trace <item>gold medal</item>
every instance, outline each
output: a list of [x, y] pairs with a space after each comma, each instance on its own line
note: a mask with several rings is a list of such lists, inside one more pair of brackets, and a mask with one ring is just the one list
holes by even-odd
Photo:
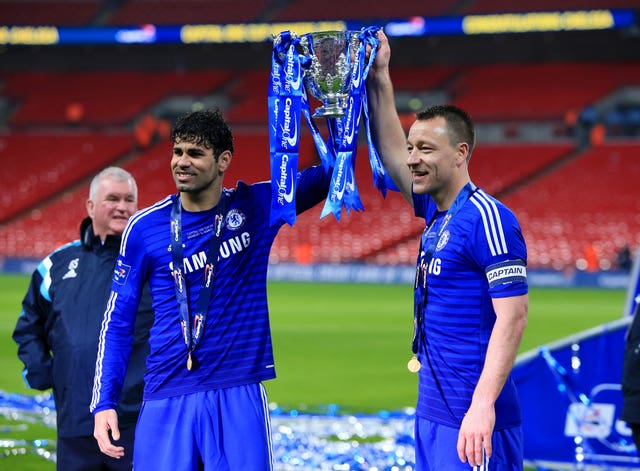
[[413, 373], [417, 373], [420, 369], [421, 368], [421, 364], [419, 360], [417, 359], [416, 355], [413, 355], [411, 359], [409, 361], [407, 365], [408, 370]]
[[192, 360], [191, 353], [189, 352], [186, 364], [187, 368], [189, 371], [191, 370], [193, 365]]

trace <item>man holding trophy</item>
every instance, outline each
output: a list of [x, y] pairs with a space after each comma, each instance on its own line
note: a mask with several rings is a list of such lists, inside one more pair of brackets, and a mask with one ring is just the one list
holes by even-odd
[[[362, 210], [353, 174], [356, 134], [363, 112], [369, 147], [369, 158], [376, 186], [384, 195], [388, 187], [400, 191], [419, 216], [427, 220], [416, 269], [413, 352], [407, 367], [420, 377], [415, 429], [416, 469], [420, 471], [477, 469], [483, 471], [523, 470], [523, 456], [520, 405], [510, 373], [527, 320], [528, 300], [525, 242], [517, 219], [507, 207], [478, 188], [469, 180], [468, 165], [475, 142], [474, 123], [465, 111], [450, 105], [438, 106], [419, 112], [407, 138], [398, 118], [389, 70], [390, 48], [385, 34], [376, 28], [366, 28], [359, 32], [333, 32], [311, 33], [299, 38], [281, 35], [274, 45], [274, 57], [297, 57], [304, 70], [306, 89], [323, 103], [313, 117], [326, 117], [329, 137], [325, 146], [311, 117], [303, 89], [298, 100], [312, 133], [325, 168], [333, 167], [331, 185], [322, 216], [331, 213], [339, 220], [341, 208]], [[277, 202], [272, 205], [272, 216], [287, 213]], [[276, 155], [272, 151], [272, 172], [282, 167]], [[291, 99], [271, 93], [271, 103]], [[272, 131], [287, 127], [271, 121]]]
[[475, 142], [474, 125], [466, 112], [452, 105], [437, 106], [419, 112], [406, 137], [397, 114], [389, 69], [390, 47], [384, 34], [379, 32], [379, 49], [367, 84], [374, 140], [389, 174], [405, 198], [414, 208], [416, 215], [426, 221], [417, 262], [414, 292], [414, 335], [408, 369], [419, 374], [419, 387], [415, 429], [416, 471], [461, 470], [503, 471], [524, 469], [520, 407], [515, 386], [510, 374], [527, 319], [528, 304], [525, 243], [517, 219], [507, 207], [475, 186], [469, 178], [468, 165]]
[[[318, 37], [300, 38], [286, 31], [274, 41], [273, 66], [269, 90], [272, 181], [249, 185], [239, 182], [235, 189], [223, 188], [223, 178], [233, 159], [233, 132], [218, 110], [195, 111], [179, 118], [172, 131], [171, 171], [178, 191], [132, 217], [125, 228], [100, 335], [91, 408], [95, 422], [94, 435], [102, 452], [119, 459], [125, 450], [112, 442], [120, 437], [116, 407], [131, 349], [131, 336], [143, 285], [149, 282], [155, 315], [150, 334], [143, 404], [135, 435], [134, 470], [208, 471], [269, 470], [273, 468], [268, 402], [262, 382], [275, 378], [266, 289], [268, 254], [280, 227], [285, 223], [293, 224], [296, 215], [322, 201], [330, 190], [333, 206], [328, 210], [338, 216], [344, 201], [356, 208], [358, 201], [352, 170], [359, 118], [366, 99], [364, 62], [367, 43], [375, 47], [375, 34], [365, 32], [328, 34], [341, 52]], [[318, 135], [316, 143], [325, 150], [322, 165], [297, 171], [297, 161], [300, 113], [310, 119], [303, 80], [313, 80], [327, 97], [322, 114], [333, 118], [329, 146]]]

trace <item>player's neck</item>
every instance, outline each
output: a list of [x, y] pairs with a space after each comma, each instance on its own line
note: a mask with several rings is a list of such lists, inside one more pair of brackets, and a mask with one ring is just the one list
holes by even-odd
[[220, 185], [213, 185], [213, 186], [199, 192], [181, 192], [180, 195], [182, 207], [186, 210], [192, 212], [199, 212], [209, 210], [216, 206], [216, 205], [220, 199], [222, 189]]
[[468, 177], [463, 179], [459, 179], [453, 182], [447, 187], [445, 191], [438, 195], [433, 195], [432, 197], [439, 211], [448, 211], [451, 207], [459, 194], [466, 184], [470, 182], [470, 180]]

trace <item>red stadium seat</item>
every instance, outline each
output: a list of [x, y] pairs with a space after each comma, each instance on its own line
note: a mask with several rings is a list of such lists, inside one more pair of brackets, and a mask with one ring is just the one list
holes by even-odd
[[7, 74], [4, 94], [17, 103], [17, 110], [10, 120], [11, 125], [20, 127], [38, 125], [63, 125], [69, 122], [67, 113], [69, 105], [81, 105], [83, 109], [82, 116], [74, 125], [117, 125], [130, 124], [136, 117], [164, 99], [177, 95], [192, 95], [196, 98], [205, 95], [215, 93], [233, 75], [226, 71], [208, 71], [184, 73], [178, 72], [27, 72]]
[[44, 0], [0, 0], [0, 24], [16, 26], [80, 26], [89, 24], [98, 12], [101, 2], [100, 0], [58, 0], [54, 1]]
[[544, 177], [532, 182], [520, 191], [506, 197], [505, 201], [519, 215], [527, 243], [534, 263], [550, 268], [566, 268], [574, 266], [576, 260], [584, 258], [584, 248], [594, 245], [602, 261], [614, 260], [616, 251], [625, 244], [635, 246], [640, 243], [640, 196], [638, 182], [640, 178], [640, 144], [608, 144], [588, 150], [579, 157]]
[[123, 4], [109, 20], [109, 24], [116, 25], [141, 25], [145, 24], [168, 25], [219, 23], [245, 23], [259, 20], [269, 2], [265, 0], [246, 0], [240, 1], [230, 0], [131, 0]]
[[[219, 93], [230, 103], [225, 113], [234, 130], [236, 152], [224, 185], [233, 187], [239, 178], [250, 183], [269, 179], [266, 91], [269, 73], [265, 68], [242, 71], [140, 72], [2, 72], [3, 94], [12, 104], [12, 111], [0, 136], [0, 153], [5, 169], [0, 178], [4, 191], [0, 203], [0, 256], [42, 256], [61, 243], [77, 236], [77, 225], [84, 215], [83, 202], [90, 177], [102, 167], [115, 163], [125, 166], [138, 178], [141, 208], [176, 190], [168, 168], [171, 152], [166, 125], [159, 143], [140, 134], [143, 115], [151, 118], [154, 105], [176, 95], [202, 96]], [[639, 144], [614, 144], [602, 135], [602, 144], [568, 162], [576, 144], [572, 142], [528, 143], [486, 143], [481, 137], [470, 164], [474, 182], [512, 207], [521, 221], [528, 242], [531, 267], [573, 268], [587, 246], [595, 248], [602, 260], [612, 260], [617, 249], [624, 244], [639, 244], [640, 229], [637, 187]], [[450, 101], [469, 110], [477, 123], [562, 122], [568, 110], [578, 110], [627, 85], [640, 83], [640, 66], [628, 63], [559, 63], [452, 66], [400, 66], [393, 69], [394, 82], [399, 92], [441, 91], [450, 96]], [[413, 217], [412, 210], [397, 193], [390, 193], [385, 201], [373, 187], [367, 161], [367, 148], [359, 146], [357, 180], [366, 210], [358, 214], [343, 214], [339, 223], [331, 216], [319, 219], [322, 204], [300, 217], [294, 228], [285, 227], [279, 234], [271, 254], [271, 261], [413, 263], [423, 222]], [[316, 151], [304, 124], [299, 156], [301, 169], [317, 161]], [[55, 218], [43, 218], [43, 214], [60, 214]]]
[[476, 121], [538, 121], [563, 120], [568, 110], [580, 109], [602, 98], [622, 86], [640, 81], [640, 65], [627, 63], [541, 63], [537, 64], [493, 64], [469, 67], [447, 89], [451, 96], [452, 103], [467, 110]]
[[436, 2], [427, 2], [419, 0], [405, 0], [401, 2], [371, 2], [362, 0], [345, 2], [339, 1], [320, 2], [312, 0], [293, 0], [284, 5], [282, 9], [275, 13], [273, 20], [278, 21], [323, 20], [350, 20], [378, 20], [387, 18], [402, 18], [420, 16], [441, 16], [450, 13], [456, 4], [455, 0], [448, 0]]
[[133, 137], [128, 133], [113, 132], [103, 133], [73, 132], [68, 134], [56, 133], [43, 134], [27, 133], [18, 133], [0, 134], [0, 158], [3, 163], [3, 171], [0, 175], [0, 187], [11, 190], [3, 192], [0, 202], [0, 222], [5, 221], [52, 197], [73, 187], [97, 171], [123, 157], [133, 149]]

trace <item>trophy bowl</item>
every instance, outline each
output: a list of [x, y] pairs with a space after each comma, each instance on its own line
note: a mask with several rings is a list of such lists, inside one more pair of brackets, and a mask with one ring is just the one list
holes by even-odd
[[304, 81], [307, 91], [315, 98], [323, 105], [315, 110], [313, 117], [338, 118], [343, 116], [347, 106], [353, 72], [357, 64], [357, 53], [359, 44], [358, 31], [348, 31], [330, 31], [314, 32], [301, 35], [300, 40], [301, 53], [310, 58], [310, 64], [304, 71]]

